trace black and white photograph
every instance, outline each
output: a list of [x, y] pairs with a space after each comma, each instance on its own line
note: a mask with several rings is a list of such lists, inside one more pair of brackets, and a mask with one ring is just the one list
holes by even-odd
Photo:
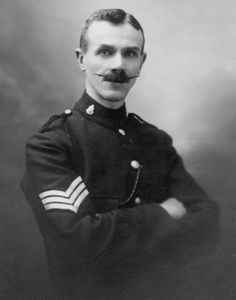
[[1, 193], [0, 212], [0, 299], [13, 300], [217, 300], [236, 300], [236, 62], [236, 2], [232, 0], [128, 0], [87, 0], [41, 0], [1, 0], [0, 5], [0, 97], [1, 101], [0, 152], [1, 164], [0, 181]]

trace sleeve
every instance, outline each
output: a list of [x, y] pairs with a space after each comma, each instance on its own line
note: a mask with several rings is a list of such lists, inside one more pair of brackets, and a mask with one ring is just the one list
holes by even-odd
[[164, 242], [163, 245], [167, 253], [169, 253], [169, 258], [181, 263], [200, 257], [207, 255], [216, 249], [219, 238], [219, 205], [209, 197], [188, 172], [185, 168], [182, 159], [173, 146], [171, 137], [167, 135], [166, 149], [167, 157], [167, 168], [166, 185], [168, 198], [172, 197], [183, 203], [187, 211], [184, 217], [177, 221], [175, 229], [173, 231]]

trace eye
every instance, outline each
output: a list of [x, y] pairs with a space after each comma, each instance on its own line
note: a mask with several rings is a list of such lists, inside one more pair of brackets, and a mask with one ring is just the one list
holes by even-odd
[[100, 49], [98, 52], [98, 54], [102, 56], [103, 57], [107, 57], [112, 55], [112, 51], [109, 49]]
[[129, 57], [127, 58], [132, 57], [137, 57], [137, 53], [135, 51], [131, 50], [128, 50], [124, 52], [124, 57]]

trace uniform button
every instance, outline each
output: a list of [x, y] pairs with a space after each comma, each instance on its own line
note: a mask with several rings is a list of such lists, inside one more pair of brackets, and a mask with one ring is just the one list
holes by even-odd
[[140, 165], [138, 161], [134, 160], [132, 162], [131, 160], [131, 165], [134, 169], [138, 169]]
[[141, 198], [140, 197], [136, 197], [135, 199], [135, 203], [136, 205], [140, 205], [141, 203]]
[[65, 112], [66, 115], [70, 115], [71, 114], [71, 110], [70, 109], [66, 109]]
[[120, 131], [118, 132], [124, 136], [125, 136], [125, 131], [122, 129], [117, 130]]

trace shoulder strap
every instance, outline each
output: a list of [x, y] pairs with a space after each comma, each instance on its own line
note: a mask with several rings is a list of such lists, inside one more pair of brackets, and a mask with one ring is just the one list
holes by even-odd
[[69, 116], [71, 115], [72, 111], [70, 109], [66, 109], [63, 113], [55, 115], [53, 115], [48, 119], [49, 120], [45, 122], [47, 123], [45, 123], [40, 127], [39, 132], [41, 132], [41, 133], [45, 131], [53, 122], [59, 119], [65, 119]]

